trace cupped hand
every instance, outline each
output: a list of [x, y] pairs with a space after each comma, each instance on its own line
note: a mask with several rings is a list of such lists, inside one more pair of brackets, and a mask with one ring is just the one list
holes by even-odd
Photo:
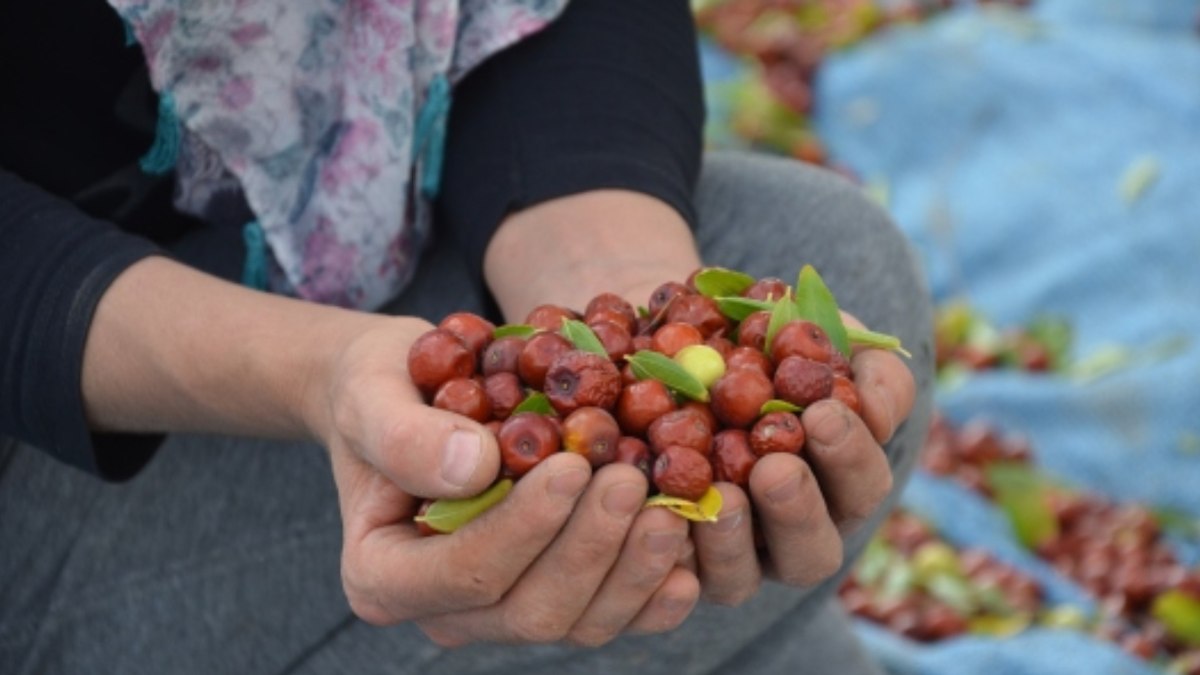
[[[801, 416], [807, 439], [801, 455], [770, 454], [756, 463], [750, 477], [749, 494], [732, 484], [718, 483], [725, 501], [717, 523], [696, 525], [693, 530], [698, 571], [705, 598], [718, 603], [738, 605], [755, 593], [764, 576], [795, 587], [811, 588], [834, 574], [843, 562], [843, 539], [870, 517], [893, 488], [890, 466], [882, 447], [908, 415], [915, 401], [915, 384], [910, 370], [894, 353], [876, 349], [857, 349], [850, 360], [862, 407], [861, 418], [839, 401], [825, 400], [808, 407]], [[756, 550], [753, 530], [755, 517], [762, 532], [766, 556]], [[851, 316], [844, 315], [847, 325], [863, 326]]]
[[314, 425], [330, 452], [343, 522], [342, 578], [349, 604], [359, 617], [378, 626], [412, 620], [439, 645], [456, 646], [473, 642], [544, 643], [562, 640], [589, 645], [603, 644], [624, 632], [658, 632], [674, 628], [687, 616], [699, 596], [699, 584], [693, 572], [674, 566], [687, 539], [687, 524], [661, 509], [640, 509], [648, 488], [644, 476], [631, 466], [611, 465], [593, 473], [583, 456], [557, 452], [519, 480], [503, 502], [450, 535], [421, 537], [411, 521], [423, 498], [458, 498], [480, 493], [496, 480], [501, 463], [494, 436], [467, 418], [426, 406], [407, 375], [404, 355], [414, 340], [433, 326], [417, 319], [389, 319], [357, 336], [341, 349], [322, 388], [325, 404]]

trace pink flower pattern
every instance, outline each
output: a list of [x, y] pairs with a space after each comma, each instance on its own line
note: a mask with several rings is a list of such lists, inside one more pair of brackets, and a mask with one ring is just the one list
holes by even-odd
[[[211, 153], [239, 186], [262, 226], [273, 260], [272, 289], [320, 302], [373, 310], [394, 296], [409, 282], [430, 227], [429, 208], [414, 185], [413, 146], [414, 122], [436, 77], [457, 81], [491, 55], [543, 28], [561, 13], [565, 0], [108, 0], [133, 29], [143, 48], [156, 91], [172, 93], [184, 133], [194, 138], [183, 146]], [[204, 165], [188, 161], [177, 173], [181, 205], [202, 214], [194, 196], [207, 194], [204, 182], [215, 180], [212, 172], [189, 174], [183, 167]]]

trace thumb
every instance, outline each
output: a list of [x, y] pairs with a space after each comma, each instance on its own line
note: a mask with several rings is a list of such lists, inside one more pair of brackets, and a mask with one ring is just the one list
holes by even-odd
[[458, 498], [472, 496], [483, 491], [495, 481], [500, 467], [500, 454], [495, 436], [481, 425], [461, 415], [415, 403], [406, 403], [393, 413], [392, 420], [371, 448], [365, 449], [368, 460], [405, 492], [427, 498]]

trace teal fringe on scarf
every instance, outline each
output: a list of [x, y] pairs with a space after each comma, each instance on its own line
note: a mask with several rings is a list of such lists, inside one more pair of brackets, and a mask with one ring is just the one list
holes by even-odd
[[163, 92], [159, 97], [158, 116], [154, 144], [140, 160], [140, 167], [145, 173], [153, 175], [162, 175], [171, 171], [176, 165], [182, 134], [181, 124], [176, 114], [174, 98], [170, 92]]
[[451, 103], [451, 88], [448, 79], [443, 75], [438, 75], [430, 84], [425, 101], [415, 123], [413, 147], [414, 160], [419, 157], [420, 161], [419, 190], [424, 197], [431, 200], [435, 198], [439, 192], [448, 117]]
[[243, 228], [243, 237], [246, 248], [246, 255], [243, 269], [242, 282], [244, 286], [260, 290], [266, 290], [268, 285], [267, 254], [265, 235], [260, 223], [256, 220], [247, 223]]

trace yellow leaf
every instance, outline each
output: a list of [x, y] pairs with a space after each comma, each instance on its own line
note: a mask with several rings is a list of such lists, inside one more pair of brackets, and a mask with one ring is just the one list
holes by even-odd
[[645, 507], [661, 506], [689, 520], [700, 522], [716, 522], [723, 503], [721, 493], [714, 487], [710, 486], [706, 492], [699, 500], [695, 502], [662, 494], [651, 497], [645, 503]]

